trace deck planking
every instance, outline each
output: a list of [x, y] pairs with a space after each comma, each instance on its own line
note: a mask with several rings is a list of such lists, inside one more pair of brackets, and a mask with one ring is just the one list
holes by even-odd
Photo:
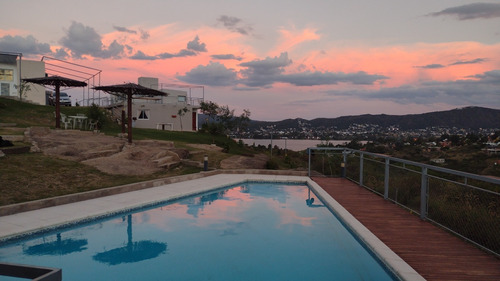
[[313, 177], [312, 179], [317, 183], [360, 222], [427, 280], [500, 280], [500, 259], [479, 249], [471, 244], [428, 222], [422, 220], [417, 216], [376, 194], [346, 179]]

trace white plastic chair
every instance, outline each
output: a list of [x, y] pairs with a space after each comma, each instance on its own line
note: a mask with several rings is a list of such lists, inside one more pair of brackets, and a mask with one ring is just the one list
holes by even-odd
[[89, 124], [89, 130], [92, 131], [97, 129], [97, 125], [98, 121], [90, 121]]
[[65, 129], [68, 129], [68, 124], [71, 129], [73, 128], [72, 123], [72, 122], [69, 118], [68, 119], [66, 115], [62, 114], [61, 115], [61, 120], [62, 124], [64, 124]]

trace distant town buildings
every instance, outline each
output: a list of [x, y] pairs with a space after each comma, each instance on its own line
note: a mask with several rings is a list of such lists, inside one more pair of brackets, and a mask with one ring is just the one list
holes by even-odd
[[[253, 129], [249, 129], [244, 132], [239, 132], [240, 138], [252, 138], [256, 139], [263, 138], [270, 138], [271, 134], [275, 138], [286, 137], [292, 139], [306, 139], [329, 140], [350, 140], [354, 139], [361, 140], [374, 140], [378, 138], [391, 138], [400, 139], [423, 138], [438, 138], [444, 135], [450, 135], [465, 136], [471, 133], [476, 133], [482, 135], [490, 135], [500, 130], [500, 128], [472, 130], [468, 129], [452, 127], [453, 128], [441, 127], [428, 127], [423, 129], [403, 130], [396, 126], [391, 126], [385, 127], [374, 124], [351, 124], [345, 129], [340, 129], [336, 127], [327, 127], [323, 126], [313, 127], [306, 121], [299, 119], [297, 127], [277, 128], [274, 126], [261, 127]], [[448, 142], [444, 142], [442, 145], [446, 146]]]

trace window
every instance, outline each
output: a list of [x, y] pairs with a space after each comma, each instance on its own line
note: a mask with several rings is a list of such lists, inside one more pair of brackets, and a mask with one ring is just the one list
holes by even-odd
[[10, 83], [0, 83], [0, 96], [9, 96], [10, 94]]
[[149, 110], [141, 110], [139, 115], [138, 120], [149, 120]]
[[0, 69], [0, 80], [3, 81], [13, 81], [13, 70], [11, 69]]
[[178, 96], [178, 102], [186, 102], [186, 96]]

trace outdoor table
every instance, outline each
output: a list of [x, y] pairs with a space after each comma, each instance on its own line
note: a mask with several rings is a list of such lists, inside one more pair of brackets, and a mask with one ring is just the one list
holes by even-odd
[[78, 116], [68, 116], [73, 119], [73, 128], [77, 127], [76, 126], [76, 122], [80, 123], [80, 127], [81, 129], [84, 122], [85, 124], [86, 125], [82, 127], [85, 128], [87, 124], [86, 124], [88, 117], [86, 116], [76, 115]]

